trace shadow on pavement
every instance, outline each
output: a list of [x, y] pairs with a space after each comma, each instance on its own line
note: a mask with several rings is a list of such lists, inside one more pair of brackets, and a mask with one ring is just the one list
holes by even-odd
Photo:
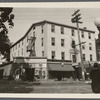
[[17, 81], [12, 81], [4, 80], [0, 80], [0, 93], [31, 93], [29, 92], [34, 91], [34, 88], [32, 88], [29, 86], [39, 85], [39, 81], [38, 83], [34, 82], [36, 83], [31, 82], [27, 82]]

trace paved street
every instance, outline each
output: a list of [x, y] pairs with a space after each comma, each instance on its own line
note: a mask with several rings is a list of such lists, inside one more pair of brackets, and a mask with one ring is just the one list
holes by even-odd
[[35, 89], [30, 93], [92, 93], [91, 86], [91, 85], [84, 82], [78, 81], [66, 80], [68, 81], [59, 81], [49, 80], [47, 81], [41, 81], [41, 85], [37, 86], [32, 86], [30, 87]]

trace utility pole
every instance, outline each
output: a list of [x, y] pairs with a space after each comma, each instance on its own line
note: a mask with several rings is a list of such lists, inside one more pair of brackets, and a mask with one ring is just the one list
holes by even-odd
[[82, 15], [80, 14], [79, 13], [80, 10], [79, 9], [75, 11], [72, 15], [73, 18], [71, 19], [72, 23], [76, 23], [78, 36], [79, 45], [80, 53], [80, 58], [82, 66], [82, 79], [85, 80], [84, 70], [83, 59], [82, 50], [81, 46], [82, 42], [81, 44], [80, 34], [79, 27], [79, 22], [80, 24], [84, 23], [79, 20], [83, 17], [79, 17]]

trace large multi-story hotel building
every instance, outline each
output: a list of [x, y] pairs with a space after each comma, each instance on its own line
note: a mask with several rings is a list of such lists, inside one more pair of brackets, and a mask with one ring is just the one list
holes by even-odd
[[[66, 60], [72, 60], [72, 62], [74, 57], [73, 55], [72, 48], [71, 43], [72, 45], [72, 40], [75, 40], [76, 46], [76, 47], [78, 51], [76, 55], [77, 61], [75, 62], [80, 62], [80, 57], [79, 48], [78, 43], [79, 45], [77, 30], [77, 28], [75, 27], [61, 24], [48, 21], [40, 21], [42, 22], [35, 23], [33, 24], [24, 36], [15, 43], [12, 46], [10, 50], [10, 57], [12, 62], [14, 56], [15, 57], [29, 57], [30, 53], [28, 50], [29, 42], [30, 42], [32, 37], [35, 37], [34, 41], [35, 41], [33, 45], [35, 45], [35, 52], [34, 52], [36, 57], [47, 57], [47, 59], [51, 59]], [[88, 61], [96, 61], [96, 57], [95, 40], [95, 32], [84, 28], [82, 30], [80, 27], [80, 36], [81, 42], [85, 42], [86, 43], [82, 44], [82, 48], [83, 60]]]
[[[80, 54], [79, 43], [77, 29], [76, 27], [66, 25], [53, 22], [47, 21], [43, 21], [35, 23], [29, 28], [29, 29], [24, 36], [11, 46], [10, 53], [10, 60], [13, 61], [13, 58], [16, 57], [29, 57], [34, 56], [38, 58], [38, 57], [42, 58], [46, 57], [47, 60], [51, 60], [51, 61], [55, 60], [60, 61], [73, 61], [71, 62], [76, 63], [80, 62]], [[95, 40], [95, 32], [87, 29], [85, 28], [81, 28], [79, 29], [80, 33], [80, 39], [83, 44], [81, 44], [82, 52], [83, 61], [96, 61], [96, 57]], [[74, 40], [76, 45], [76, 47], [73, 51], [72, 44], [72, 40]]]

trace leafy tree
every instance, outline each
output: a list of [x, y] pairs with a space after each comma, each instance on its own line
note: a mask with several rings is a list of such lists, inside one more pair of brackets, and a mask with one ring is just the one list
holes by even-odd
[[6, 25], [8, 22], [9, 28], [12, 28], [14, 25], [13, 21], [14, 17], [14, 15], [12, 13], [13, 8], [0, 8], [0, 52], [3, 56], [4, 54], [4, 59], [5, 57], [8, 62], [10, 59], [10, 41], [7, 34], [8, 34], [8, 30]]

